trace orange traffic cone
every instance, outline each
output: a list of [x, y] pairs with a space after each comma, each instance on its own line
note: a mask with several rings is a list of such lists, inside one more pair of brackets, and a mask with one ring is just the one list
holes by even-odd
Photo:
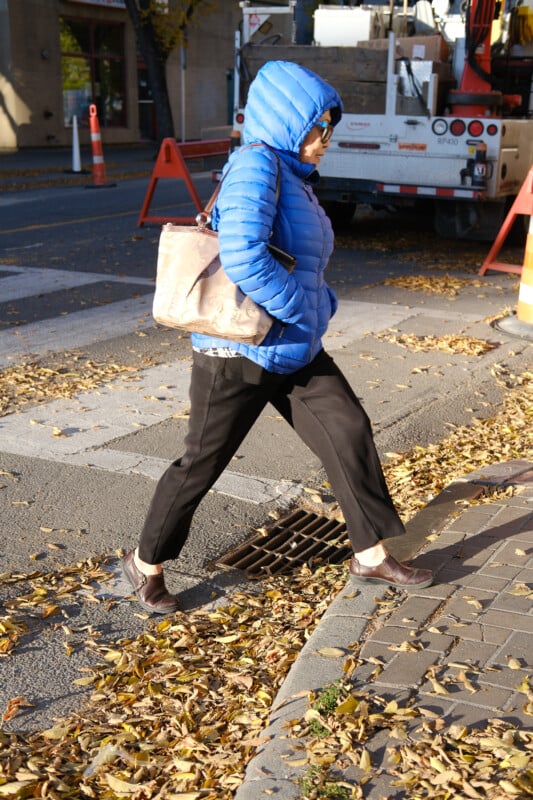
[[533, 217], [530, 218], [523, 264], [521, 274], [517, 310], [516, 314], [501, 320], [496, 324], [496, 328], [513, 335], [533, 341]]
[[94, 187], [110, 186], [116, 184], [108, 184], [106, 181], [106, 172], [103, 154], [101, 136], [96, 105], [91, 104], [89, 108], [90, 133], [92, 149], [93, 171], [93, 183]]

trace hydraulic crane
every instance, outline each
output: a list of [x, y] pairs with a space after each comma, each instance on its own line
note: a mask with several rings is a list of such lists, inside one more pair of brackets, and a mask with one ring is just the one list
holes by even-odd
[[471, 117], [502, 117], [504, 107], [508, 109], [519, 106], [522, 98], [518, 95], [505, 95], [494, 87], [494, 79], [492, 73], [491, 38], [493, 21], [499, 18], [501, 13], [501, 0], [471, 0], [466, 9], [465, 36], [465, 61], [459, 87], [449, 93], [451, 115], [460, 114]]

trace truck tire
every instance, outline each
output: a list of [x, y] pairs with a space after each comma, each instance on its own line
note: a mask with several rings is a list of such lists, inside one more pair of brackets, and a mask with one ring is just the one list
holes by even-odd
[[436, 201], [435, 205], [434, 226], [435, 232], [444, 238], [478, 241], [493, 241], [497, 234], [505, 218], [506, 212], [506, 201], [479, 202], [443, 201]]

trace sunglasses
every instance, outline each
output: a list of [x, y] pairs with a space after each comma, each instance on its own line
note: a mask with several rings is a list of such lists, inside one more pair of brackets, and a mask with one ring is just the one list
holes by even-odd
[[325, 121], [320, 121], [316, 123], [316, 127], [321, 128], [321, 133], [320, 137], [323, 144], [326, 144], [330, 139], [334, 131], [334, 126], [328, 122], [324, 120]]

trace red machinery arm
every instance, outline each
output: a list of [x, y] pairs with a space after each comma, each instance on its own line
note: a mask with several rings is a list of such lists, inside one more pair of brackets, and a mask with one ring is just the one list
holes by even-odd
[[451, 113], [467, 116], [500, 116], [503, 99], [501, 92], [492, 90], [491, 75], [491, 40], [492, 24], [495, 14], [497, 0], [469, 0], [467, 8], [465, 39], [465, 61], [460, 83], [458, 89], [450, 91]]

